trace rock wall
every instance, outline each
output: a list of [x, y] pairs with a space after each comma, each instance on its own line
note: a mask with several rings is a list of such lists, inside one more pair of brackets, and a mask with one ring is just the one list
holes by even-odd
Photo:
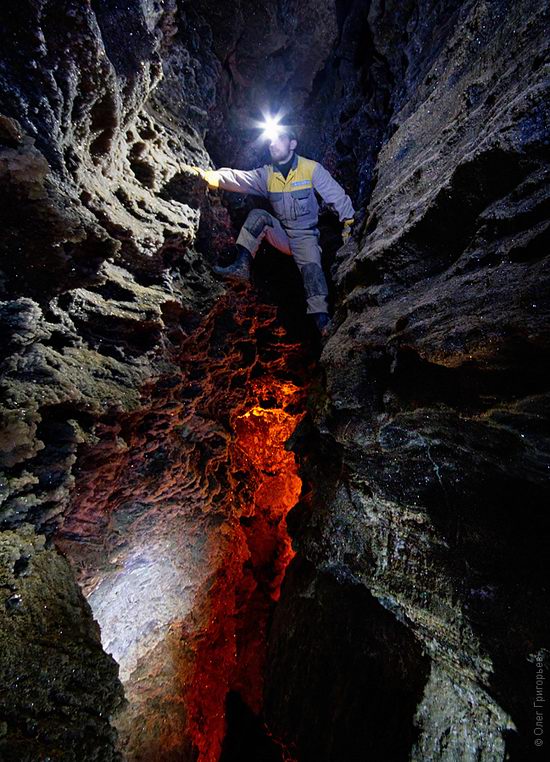
[[[76, 585], [76, 577], [103, 626], [103, 646], [117, 655], [130, 703], [116, 721], [129, 759], [258, 758], [257, 748], [243, 753], [238, 734], [247, 724], [230, 726], [226, 744], [225, 693], [269, 724], [269, 732], [286, 748], [270, 755], [345, 762], [365, 756], [424, 760], [525, 759], [534, 753], [532, 698], [537, 666], [548, 657], [545, 552], [548, 536], [548, 10], [542, 0], [273, 1], [23, 0], [2, 11], [0, 65], [2, 683], [26, 686], [1, 710], [0, 742], [7, 759], [117, 759], [115, 733], [107, 720], [122, 701], [115, 663], [99, 648], [98, 629]], [[249, 119], [284, 106], [301, 131], [300, 151], [322, 161], [353, 194], [359, 212], [355, 240], [337, 251], [338, 227], [323, 214], [326, 266], [333, 264], [335, 328], [316, 367], [295, 307], [289, 327], [307, 343], [301, 348], [287, 339], [271, 306], [262, 306], [252, 290], [226, 292], [208, 267], [231, 240], [248, 202], [205, 194], [186, 169], [187, 164], [253, 166], [265, 160]], [[272, 450], [277, 421], [298, 420], [309, 383], [309, 413], [291, 437], [305, 488], [288, 521], [296, 554], [272, 614], [284, 563], [289, 560], [288, 541], [278, 534], [289, 496], [295, 495], [294, 463]], [[260, 301], [298, 302], [291, 266], [270, 253], [256, 264]], [[290, 474], [284, 501], [274, 499], [269, 481]], [[264, 634], [273, 615], [260, 716]], [[266, 461], [256, 463], [244, 441], [261, 441]], [[251, 434], [242, 416], [260, 409]]]
[[[293, 457], [282, 445], [300, 415], [311, 355], [286, 338], [271, 306], [258, 304], [250, 289], [227, 293], [208, 266], [233, 237], [228, 215], [219, 198], [207, 197], [186, 166], [210, 163], [203, 140], [222, 67], [212, 50], [216, 40], [211, 28], [183, 3], [57, 2], [26, 2], [3, 14], [0, 30], [6, 43], [1, 62], [0, 157], [2, 216], [2, 487], [1, 521], [8, 540], [20, 525], [44, 551], [41, 557], [49, 583], [37, 578], [35, 595], [18, 596], [11, 581], [0, 627], [6, 650], [0, 681], [10, 685], [16, 667], [27, 688], [6, 716], [3, 750], [14, 759], [39, 752], [58, 760], [119, 758], [141, 760], [218, 758], [224, 740], [226, 693], [239, 690], [257, 715], [260, 710], [265, 632], [290, 551], [283, 518], [300, 493]], [[66, 671], [81, 670], [91, 659], [86, 641], [69, 649], [71, 630], [84, 631], [97, 649], [85, 679], [99, 690], [96, 749], [90, 741], [91, 722], [78, 734], [65, 702], [85, 712], [91, 699], [75, 681], [44, 703], [42, 683], [32, 680], [43, 662], [56, 672], [55, 647], [65, 647], [54, 617], [40, 623], [41, 639], [25, 626], [38, 602], [54, 611], [66, 588], [79, 595], [71, 570], [54, 548], [65, 554], [99, 624], [106, 654], [99, 648], [98, 629], [81, 597], [68, 611]], [[12, 580], [11, 556], [4, 556], [6, 578]], [[211, 24], [220, 38], [226, 21]], [[128, 702], [121, 710], [121, 679]]]
[[[85, 489], [85, 454], [95, 450], [95, 480], [105, 477], [101, 459], [110, 431], [119, 431], [125, 416], [148, 412], [150, 386], [162, 379], [166, 389], [182, 380], [175, 349], [194, 331], [224, 289], [214, 280], [205, 255], [195, 247], [200, 221], [205, 227], [203, 242], [229, 240], [228, 218], [218, 201], [205, 205], [205, 193], [193, 184], [185, 165], [209, 162], [203, 143], [206, 106], [217, 75], [215, 64], [205, 69], [186, 46], [186, 25], [175, 3], [28, 1], [1, 11], [0, 30], [3, 41], [0, 65], [0, 175], [2, 301], [1, 520], [9, 550], [1, 557], [7, 590], [1, 612], [2, 686], [14, 686], [2, 706], [2, 757], [8, 759], [115, 759], [116, 734], [110, 723], [122, 691], [113, 659], [101, 650], [98, 627], [75, 584], [75, 570], [82, 585], [95, 573], [95, 585], [117, 566], [102, 546], [115, 530], [97, 495], [92, 523], [101, 528], [94, 536], [85, 522], [78, 526], [78, 542], [63, 547], [73, 566], [73, 572], [53, 546], [67, 520]], [[108, 477], [123, 479], [125, 441], [117, 434], [109, 454], [113, 461]], [[24, 562], [33, 571], [27, 582], [13, 580], [15, 566]], [[185, 597], [171, 611], [176, 620], [185, 605]], [[149, 627], [152, 619], [143, 613], [139, 627]], [[179, 585], [176, 560], [170, 580]], [[166, 594], [163, 625], [172, 599]], [[104, 638], [103, 644], [118, 657], [117, 649]], [[90, 598], [97, 619], [103, 610]], [[19, 526], [24, 526], [24, 541], [18, 539]], [[164, 414], [158, 410], [160, 431]]]
[[117, 677], [117, 664], [102, 648], [98, 626], [89, 607], [76, 583], [69, 563], [53, 549], [47, 549], [43, 536], [37, 536], [32, 525], [24, 524], [18, 529], [0, 533], [1, 593], [2, 626], [0, 630], [0, 673], [2, 681], [0, 739], [0, 756], [7, 762], [33, 762], [38, 759], [120, 760], [120, 756], [114, 751], [115, 733], [110, 723], [112, 716], [123, 704], [123, 691]]
[[[338, 250], [334, 275], [338, 291], [335, 329], [321, 356], [327, 384], [314, 405], [311, 428], [304, 427], [296, 443], [312, 493], [289, 517], [298, 556], [314, 566], [308, 599], [329, 573], [340, 582], [342, 596], [364, 586], [408, 630], [387, 640], [378, 661], [387, 667], [413, 636], [431, 662], [413, 723], [419, 734], [410, 751], [411, 759], [527, 759], [537, 754], [533, 701], [537, 666], [548, 657], [547, 575], [542, 547], [548, 548], [548, 382], [548, 340], [549, 142], [547, 5], [535, 2], [355, 4], [353, 13], [365, 26], [347, 29], [352, 42], [337, 74], [326, 72], [321, 92], [342, 90], [344, 98], [331, 106], [336, 119], [325, 128], [328, 140], [345, 135], [334, 147], [356, 163], [370, 203], [357, 240]], [[275, 621], [271, 648], [273, 681], [267, 697], [271, 722], [297, 743], [299, 760], [344, 759], [348, 732], [313, 753], [319, 730], [312, 713], [297, 728], [287, 719], [294, 702], [305, 694], [302, 676], [313, 687], [313, 663], [334, 653], [334, 633], [307, 633], [315, 655], [305, 657], [280, 633], [303, 626], [303, 596], [297, 570], [288, 580]], [[374, 163], [369, 151], [363, 152], [361, 125], [373, 124], [382, 145]], [[389, 718], [364, 743], [365, 753], [389, 731]], [[356, 625], [352, 641], [360, 654], [364, 633]], [[364, 58], [376, 66], [365, 79]], [[281, 676], [293, 674], [290, 691]]]
[[[77, 2], [28, 3], [3, 13], [2, 34], [7, 43], [2, 68], [3, 112], [1, 157], [4, 297], [2, 317], [4, 357], [3, 464], [7, 468], [1, 517], [8, 525], [29, 518], [40, 527], [52, 529], [68, 501], [75, 448], [90, 432], [90, 423], [107, 411], [131, 409], [139, 401], [139, 386], [166, 368], [170, 338], [192, 329], [193, 316], [208, 308], [221, 291], [192, 244], [197, 234], [201, 198], [188, 183], [187, 204], [173, 198], [166, 187], [175, 186], [181, 200], [182, 165], [206, 160], [199, 129], [187, 122], [175, 129], [155, 115], [150, 95], [161, 78], [161, 49], [169, 44], [176, 7], [168, 3], [163, 13], [153, 11], [156, 4], [122, 10], [118, 3], [99, 3], [97, 10]], [[52, 436], [52, 427], [65, 426], [64, 436]], [[128, 33], [121, 42], [122, 21]]]

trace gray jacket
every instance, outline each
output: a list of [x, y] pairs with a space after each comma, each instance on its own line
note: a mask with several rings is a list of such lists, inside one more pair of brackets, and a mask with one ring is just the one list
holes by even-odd
[[353, 204], [343, 189], [320, 163], [295, 154], [291, 168], [286, 179], [273, 165], [267, 165], [251, 170], [239, 170], [224, 168], [209, 173], [209, 184], [213, 187], [218, 187], [228, 191], [257, 195], [267, 198], [273, 206], [274, 212], [284, 228], [292, 230], [310, 230], [317, 227], [319, 206], [316, 196], [317, 192], [325, 202], [337, 212], [341, 221], [354, 218]]

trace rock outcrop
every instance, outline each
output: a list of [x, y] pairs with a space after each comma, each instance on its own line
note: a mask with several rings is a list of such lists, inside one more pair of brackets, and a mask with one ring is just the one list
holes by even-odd
[[2, 624], [0, 631], [0, 673], [2, 677], [0, 740], [0, 755], [7, 762], [33, 762], [38, 759], [120, 760], [120, 756], [114, 751], [115, 732], [109, 722], [123, 701], [122, 685], [117, 680], [118, 665], [102, 648], [98, 626], [86, 601], [76, 583], [69, 563], [54, 550], [46, 548], [44, 537], [36, 534], [32, 526], [24, 523], [20, 528], [0, 533], [0, 573]]

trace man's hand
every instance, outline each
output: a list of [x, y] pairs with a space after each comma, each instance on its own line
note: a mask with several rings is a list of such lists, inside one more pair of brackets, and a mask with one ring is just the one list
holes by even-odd
[[218, 173], [214, 170], [205, 170], [199, 167], [193, 166], [185, 166], [186, 171], [201, 178], [205, 182], [207, 183], [209, 187], [217, 189], [219, 186], [219, 178]]
[[201, 176], [201, 178], [204, 171], [200, 167], [188, 165], [184, 164], [183, 167], [186, 173], [194, 175]]
[[354, 222], [354, 218], [350, 219], [344, 220], [343, 224], [342, 235], [342, 243], [345, 244], [348, 242], [351, 236], [352, 229]]

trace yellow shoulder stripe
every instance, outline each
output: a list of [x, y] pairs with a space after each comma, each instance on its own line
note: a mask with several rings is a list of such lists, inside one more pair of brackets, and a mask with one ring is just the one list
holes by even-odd
[[280, 173], [274, 173], [272, 165], [270, 165], [267, 178], [268, 192], [278, 192], [282, 191], [289, 181], [292, 186], [302, 185], [303, 188], [307, 187], [311, 187], [313, 171], [317, 165], [316, 161], [299, 156], [296, 168], [290, 176], [285, 180]]
[[296, 173], [295, 180], [311, 180], [313, 172], [317, 164], [317, 162], [313, 160], [302, 157], [299, 157], [298, 164], [296, 169]]

